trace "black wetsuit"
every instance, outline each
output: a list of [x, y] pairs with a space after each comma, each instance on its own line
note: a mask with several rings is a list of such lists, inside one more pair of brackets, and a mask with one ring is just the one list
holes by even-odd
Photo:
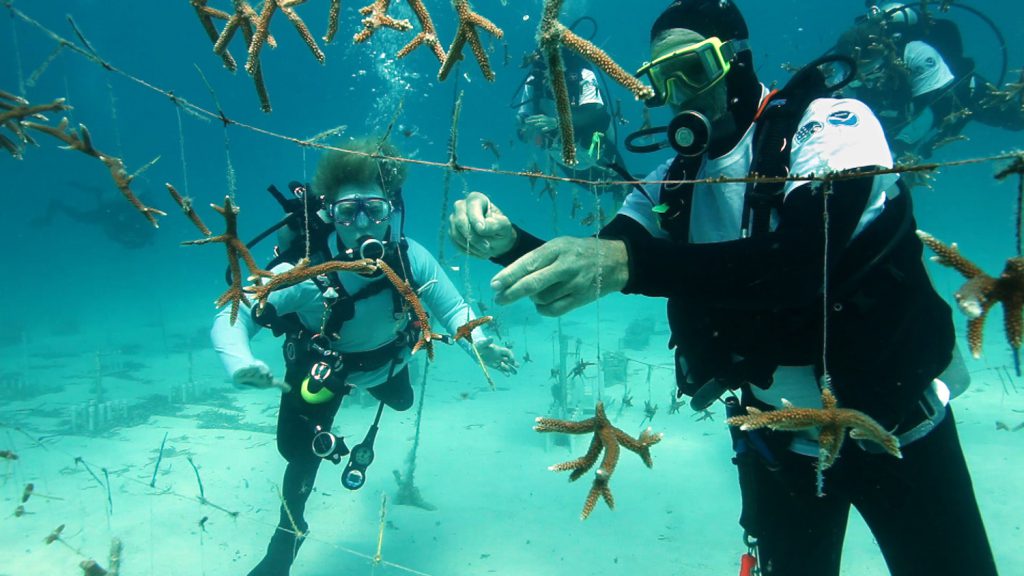
[[[824, 473], [825, 498], [816, 497], [815, 458], [788, 451], [792, 433], [777, 432], [765, 435], [779, 468], [769, 469], [764, 460], [750, 453], [736, 457], [743, 496], [743, 527], [760, 540], [760, 557], [767, 576], [837, 576], [850, 505], [856, 506], [871, 527], [892, 573], [897, 576], [994, 575], [996, 570], [950, 410], [937, 428], [904, 448], [902, 460], [868, 451], [848, 439], [835, 465]], [[678, 374], [681, 389], [693, 394], [687, 383], [727, 377], [743, 392], [743, 404], [769, 409], [751, 394], [752, 381], [768, 387], [776, 366], [822, 366], [822, 264], [824, 257], [823, 195], [806, 184], [790, 192], [778, 211], [778, 228], [768, 233], [734, 241], [694, 244], [687, 237], [656, 239], [637, 221], [620, 213], [599, 235], [626, 243], [631, 274], [624, 292], [666, 297], [673, 344], [691, 372]], [[915, 428], [928, 417], [919, 406], [923, 393], [950, 362], [954, 333], [950, 308], [933, 289], [922, 262], [923, 245], [916, 237], [909, 192], [887, 202], [883, 214], [854, 237], [872, 188], [871, 178], [835, 182], [829, 205], [830, 304], [828, 354], [832, 385], [841, 406], [862, 410], [898, 434]], [[521, 229], [514, 249], [494, 261], [505, 265], [543, 243]], [[740, 370], [731, 363], [736, 354], [747, 360]]]
[[[294, 527], [305, 533], [309, 527], [304, 518], [305, 506], [323, 459], [314, 454], [311, 448], [314, 436], [318, 430], [330, 431], [341, 404], [350, 388], [343, 388], [328, 401], [318, 404], [309, 403], [300, 395], [303, 382], [309, 375], [313, 360], [300, 353], [297, 358], [289, 358], [289, 343], [296, 343], [299, 350], [305, 343], [302, 338], [294, 338], [290, 335], [284, 347], [287, 368], [285, 380], [292, 388], [281, 396], [277, 427], [277, 444], [279, 452], [287, 462], [281, 491], [283, 500], [278, 526], [268, 546], [266, 555], [248, 576], [275, 576], [286, 575], [304, 539], [295, 537]], [[397, 411], [404, 411], [411, 407], [414, 397], [407, 366], [403, 366], [380, 384], [367, 388], [367, 392], [386, 406]], [[374, 354], [371, 369], [379, 367], [381, 362], [385, 362], [389, 352], [384, 351]], [[346, 365], [356, 365], [359, 354], [348, 354], [346, 358]], [[397, 357], [398, 350], [393, 350]]]

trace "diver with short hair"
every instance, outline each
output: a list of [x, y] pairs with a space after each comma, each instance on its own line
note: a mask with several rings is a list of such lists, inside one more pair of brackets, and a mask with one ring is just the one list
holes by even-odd
[[[403, 412], [413, 404], [413, 393], [407, 365], [420, 328], [401, 295], [379, 270], [372, 274], [342, 272], [316, 277], [271, 293], [264, 308], [244, 306], [234, 325], [227, 307], [216, 316], [211, 333], [214, 347], [236, 386], [247, 388], [282, 388], [277, 427], [277, 447], [287, 463], [281, 490], [283, 500], [279, 523], [262, 559], [249, 576], [286, 576], [308, 529], [303, 513], [321, 461], [337, 464], [350, 455], [341, 477], [342, 485], [354, 491], [363, 485], [373, 454], [373, 443], [384, 406]], [[404, 164], [390, 159], [399, 155], [394, 147], [367, 137], [347, 144], [356, 154], [330, 150], [320, 158], [312, 188], [297, 187], [295, 193], [319, 209], [309, 216], [329, 225], [311, 227], [310, 258], [313, 264], [333, 260], [381, 259], [408, 283], [435, 317], [436, 325], [452, 333], [477, 317], [437, 261], [423, 246], [403, 234], [405, 213], [400, 191], [406, 175]], [[329, 431], [344, 397], [355, 388], [363, 389], [380, 403], [364, 440], [350, 449]], [[254, 357], [248, 341], [263, 327], [271, 328], [276, 335], [284, 335], [285, 382], [276, 381], [267, 363]], [[512, 351], [495, 343], [478, 326], [469, 334], [482, 362], [507, 374], [516, 372], [516, 363]], [[282, 249], [270, 268], [276, 275], [290, 270], [305, 253], [303, 236]], [[475, 361], [469, 342], [459, 341]], [[331, 231], [336, 238], [332, 249], [327, 241]]]

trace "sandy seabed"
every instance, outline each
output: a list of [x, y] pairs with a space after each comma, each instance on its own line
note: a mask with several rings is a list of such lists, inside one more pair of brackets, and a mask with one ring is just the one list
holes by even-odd
[[[624, 452], [611, 484], [618, 506], [612, 512], [601, 502], [586, 522], [578, 518], [592, 475], [573, 483], [546, 467], [582, 455], [590, 439], [581, 437], [567, 445], [531, 429], [535, 417], [549, 413], [557, 321], [536, 319], [525, 306], [504, 310], [504, 337], [533, 359], [514, 377], [495, 376], [496, 390], [490, 390], [478, 366], [458, 350], [442, 350], [429, 372], [414, 482], [435, 511], [395, 504], [395, 470], [407, 473], [407, 458], [415, 433], [415, 407], [404, 413], [384, 412], [366, 487], [355, 493], [341, 487], [339, 467], [324, 463], [306, 511], [311, 530], [292, 571], [296, 575], [525, 575], [584, 574], [735, 575], [743, 547], [737, 485], [721, 408], [714, 409], [714, 420], [699, 420], [685, 407], [676, 414], [667, 413], [673, 386], [661, 304], [617, 296], [563, 318], [560, 328], [585, 361], [621, 348], [630, 360], [625, 386], [593, 365], [574, 385], [581, 410], [591, 409], [600, 392], [613, 422], [629, 433], [640, 433], [645, 401], [659, 406], [651, 425], [666, 436], [653, 450], [654, 468], [648, 471], [636, 456]], [[225, 382], [220, 364], [204, 339], [206, 318], [123, 337], [123, 341], [147, 344], [118, 347], [109, 330], [0, 347], [4, 385], [22, 387], [0, 403], [0, 448], [14, 451], [20, 458], [2, 463], [1, 575], [66, 575], [80, 573], [79, 562], [91, 557], [105, 567], [112, 537], [124, 541], [121, 575], [243, 575], [260, 559], [277, 519], [283, 462], [275, 447], [276, 393], [268, 391], [237, 391]], [[957, 422], [1001, 574], [1024, 574], [1024, 555], [1019, 550], [1024, 504], [1020, 491], [1024, 433], [997, 429], [997, 421], [1013, 427], [1024, 422], [1024, 386], [999, 366], [999, 334], [993, 334], [993, 357], [969, 362], [974, 382], [966, 394], [955, 401]], [[71, 431], [70, 413], [96, 396], [97, 373], [107, 399], [125, 400], [132, 407], [126, 424], [95, 434]], [[844, 575], [886, 575], [884, 563], [862, 521], [854, 514], [844, 554]], [[373, 418], [375, 406], [353, 400], [344, 404], [333, 429], [352, 445], [361, 440]], [[253, 348], [281, 373], [278, 342], [262, 333]], [[190, 381], [198, 398], [172, 403], [152, 401], [152, 395], [173, 396]], [[15, 513], [28, 482], [35, 487], [20, 516]], [[61, 523], [61, 540], [47, 545], [43, 540]], [[166, 434], [163, 457], [151, 488], [159, 447]], [[632, 394], [634, 406], [622, 408], [621, 398]], [[206, 505], [189, 458], [200, 474]], [[24, 389], [55, 392], [25, 394]]]

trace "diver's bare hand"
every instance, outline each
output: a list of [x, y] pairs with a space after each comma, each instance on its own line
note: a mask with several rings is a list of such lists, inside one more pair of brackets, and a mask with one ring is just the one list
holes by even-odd
[[628, 254], [622, 241], [590, 238], [559, 237], [550, 241], [520, 258], [492, 278], [491, 286], [496, 292], [495, 303], [507, 304], [528, 296], [540, 314], [547, 316], [559, 316], [595, 300], [599, 297], [623, 289], [628, 281]]
[[542, 114], [535, 115], [531, 115], [524, 120], [524, 124], [530, 129], [537, 130], [543, 133], [550, 132], [558, 129], [558, 121], [556, 118]]
[[494, 343], [493, 339], [489, 337], [474, 341], [474, 345], [481, 358], [485, 364], [498, 370], [507, 375], [517, 374], [518, 364], [511, 349]]
[[268, 388], [279, 388], [284, 392], [290, 391], [291, 387], [283, 381], [275, 380], [268, 366], [264, 363], [258, 360], [250, 365], [239, 369], [233, 374], [232, 379], [236, 387], [245, 388], [267, 389]]
[[471, 192], [465, 199], [456, 201], [450, 218], [450, 236], [454, 244], [461, 250], [471, 255], [482, 258], [492, 258], [502, 255], [514, 246], [517, 234], [510, 221], [487, 196], [479, 192]]

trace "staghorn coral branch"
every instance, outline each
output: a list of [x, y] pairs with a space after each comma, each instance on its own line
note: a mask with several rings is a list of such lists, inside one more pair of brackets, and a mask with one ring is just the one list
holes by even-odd
[[[224, 28], [214, 44], [214, 52], [220, 56], [226, 53], [227, 47], [237, 30], [241, 29], [247, 46], [252, 47], [254, 39], [256, 24], [260, 17], [250, 5], [244, 0], [233, 0], [235, 11], [230, 17]], [[246, 68], [252, 77], [261, 105], [261, 110], [267, 113], [272, 111], [268, 93], [258, 60], [254, 61], [248, 61]], [[276, 47], [276, 43], [269, 33], [263, 40], [272, 47]]]
[[[250, 278], [259, 278], [272, 277], [271, 273], [260, 268], [256, 264], [251, 254], [237, 233], [237, 216], [239, 210], [230, 197], [226, 195], [223, 207], [211, 203], [212, 208], [225, 218], [225, 230], [222, 234], [215, 236], [209, 235], [209, 231], [200, 221], [197, 226], [207, 237], [197, 240], [182, 242], [183, 245], [198, 245], [214, 243], [221, 243], [225, 245], [229, 264], [231, 283], [229, 287], [215, 302], [215, 306], [219, 308], [231, 302], [230, 322], [232, 326], [237, 319], [241, 303], [251, 305], [242, 288], [242, 277], [240, 260], [244, 261], [250, 272]], [[184, 203], [178, 203], [184, 208]]]
[[[1009, 82], [1004, 84], [1002, 88], [998, 87], [991, 83], [986, 83], [987, 89], [987, 94], [980, 103], [982, 108], [996, 108], [1002, 111], [1007, 111], [1014, 107], [1024, 110], [1024, 69], [1016, 71], [1019, 78], [1017, 82]], [[1018, 102], [1012, 102], [1015, 98]]]
[[[220, 35], [212, 21], [213, 18], [224, 20], [230, 20], [232, 16], [225, 12], [207, 6], [208, 0], [191, 0], [191, 3], [201, 24], [211, 41], [216, 46]], [[237, 71], [237, 64], [231, 54], [227, 51], [225, 46], [218, 53], [222, 59], [225, 67], [232, 72]]]
[[562, 471], [571, 470], [570, 481], [574, 481], [581, 477], [595, 465], [598, 457], [603, 451], [604, 455], [584, 503], [580, 519], [586, 519], [593, 510], [599, 498], [603, 499], [610, 509], [614, 509], [614, 499], [609, 486], [609, 482], [618, 462], [621, 446], [638, 454], [649, 468], [653, 466], [649, 451], [649, 447], [661, 441], [664, 435], [651, 433], [649, 428], [643, 432], [639, 438], [635, 439], [611, 424], [606, 415], [602, 401], [595, 406], [595, 416], [581, 421], [570, 421], [538, 417], [533, 430], [540, 432], [558, 432], [570, 434], [581, 434], [592, 433], [593, 437], [587, 452], [579, 458], [549, 467], [552, 471]]
[[[998, 180], [1003, 180], [1013, 174], [1018, 176], [1016, 211], [1016, 226], [1017, 256], [1024, 256], [1024, 153], [1018, 152], [1014, 158], [1010, 165], [998, 172], [994, 177]], [[1022, 77], [1024, 77], [1024, 71], [1022, 71]]]
[[568, 166], [577, 164], [574, 128], [572, 121], [571, 107], [568, 89], [565, 79], [564, 63], [559, 49], [555, 47], [554, 49], [544, 51], [544, 56], [547, 61], [547, 67], [549, 80], [555, 100], [564, 163]]
[[956, 243], [947, 246], [933, 236], [919, 229], [916, 233], [923, 243], [934, 251], [936, 255], [931, 258], [933, 261], [945, 266], [953, 268], [968, 280], [984, 274], [980, 268], [972, 262], [962, 256]]
[[575, 52], [601, 69], [610, 77], [631, 92], [639, 100], [644, 100], [653, 96], [653, 89], [645, 85], [615, 62], [608, 54], [591, 42], [580, 37], [560, 23], [556, 22], [556, 27], [559, 31], [559, 40], [561, 44]]
[[194, 210], [192, 199], [187, 197], [183, 197], [175, 188], [171, 183], [164, 183], [172, 198], [181, 208], [183, 212], [200, 231], [205, 236], [212, 236], [212, 233]]
[[962, 274], [968, 280], [954, 293], [959, 309], [969, 318], [967, 336], [973, 358], [981, 358], [984, 322], [990, 309], [997, 303], [1003, 304], [1005, 334], [1013, 352], [1016, 370], [1020, 375], [1019, 350], [1024, 339], [1024, 256], [1009, 257], [998, 279], [988, 275], [972, 262], [961, 255], [955, 242], [948, 246], [932, 236], [922, 231], [917, 231], [919, 238], [937, 254], [931, 259], [942, 265], [953, 268]]
[[618, 429], [615, 430], [615, 435], [618, 442], [621, 446], [637, 454], [648, 468], [653, 468], [653, 462], [649, 448], [661, 440], [661, 435], [652, 433], [649, 428], [642, 432], [639, 438], [635, 439]]
[[824, 387], [821, 396], [823, 408], [798, 408], [784, 400], [784, 408], [764, 412], [752, 407], [747, 407], [748, 415], [730, 417], [725, 421], [731, 426], [738, 426], [745, 431], [766, 428], [785, 431], [819, 430], [819, 442], [820, 450], [818, 464], [819, 473], [831, 467], [838, 457], [847, 429], [853, 438], [875, 443], [897, 458], [902, 458], [898, 439], [869, 416], [857, 410], [838, 408], [836, 399], [828, 387]]
[[417, 319], [421, 333], [419, 341], [413, 346], [412, 353], [414, 354], [421, 349], [426, 349], [429, 361], [434, 359], [433, 340], [437, 338], [432, 331], [427, 314], [419, 298], [408, 283], [399, 277], [395, 271], [381, 258], [374, 262], [400, 294], [413, 311]]
[[107, 168], [118, 189], [127, 200], [155, 227], [160, 227], [155, 216], [167, 216], [163, 211], [144, 205], [133, 192], [130, 187], [133, 180], [142, 172], [154, 164], [160, 157], [154, 159], [133, 174], [128, 174], [123, 161], [119, 158], [105, 154], [93, 146], [89, 132], [85, 125], [80, 124], [77, 130], [68, 130], [68, 119], [64, 117], [58, 126], [54, 127], [33, 122], [23, 122], [22, 126], [47, 134], [64, 142], [69, 149], [76, 150], [100, 160]]
[[421, 26], [421, 31], [405, 46], [396, 55], [397, 58], [402, 58], [409, 54], [416, 48], [424, 44], [429, 46], [438, 60], [443, 64], [445, 60], [445, 52], [440, 43], [433, 23], [429, 13], [424, 5], [422, 0], [408, 0], [408, 3], [414, 12]]
[[454, 5], [458, 15], [459, 21], [456, 35], [446, 54], [438, 75], [438, 81], [444, 81], [447, 77], [457, 61], [463, 58], [462, 52], [465, 45], [468, 42], [483, 74], [488, 81], [494, 81], [495, 75], [490, 65], [486, 51], [483, 47], [476, 28], [480, 27], [498, 39], [503, 38], [503, 31], [486, 18], [473, 11], [468, 0], [454, 0]]
[[[0, 90], [0, 126], [5, 127], [13, 133], [17, 140], [24, 144], [36, 145], [35, 140], [24, 130], [25, 126], [23, 120], [30, 118], [44, 121], [48, 121], [42, 112], [59, 111], [66, 111], [72, 109], [63, 98], [57, 99], [48, 104], [32, 105], [25, 99], [7, 92]], [[22, 147], [0, 133], [0, 147], [4, 148], [17, 159], [22, 159]]]
[[560, 50], [562, 45], [572, 50], [606, 72], [609, 76], [632, 92], [637, 99], [646, 99], [653, 96], [653, 91], [623, 69], [605, 52], [589, 41], [578, 36], [558, 21], [563, 0], [545, 0], [543, 15], [537, 33], [539, 48], [547, 62], [548, 77], [554, 94], [563, 153], [563, 162], [568, 166], [576, 165], [575, 137], [572, 121], [571, 106], [565, 79], [565, 70]]
[[303, 258], [293, 267], [287, 271], [272, 275], [266, 283], [245, 287], [243, 291], [254, 296], [258, 303], [258, 311], [263, 309], [269, 296], [272, 292], [293, 286], [315, 277], [335, 272], [354, 272], [362, 274], [368, 274], [377, 271], [372, 259], [363, 259], [350, 262], [331, 261], [311, 266], [308, 258]]
[[336, 35], [338, 28], [341, 5], [341, 0], [330, 0], [330, 4], [328, 20], [328, 28], [326, 33], [323, 37], [324, 42], [331, 43]]
[[387, 12], [392, 0], [376, 0], [371, 4], [363, 7], [359, 9], [359, 13], [364, 16], [362, 23], [364, 28], [353, 36], [353, 43], [362, 43], [368, 40], [377, 29], [382, 28], [389, 28], [400, 31], [407, 31], [412, 29], [412, 24], [406, 19], [396, 19], [388, 15]]
[[304, 22], [295, 12], [294, 7], [303, 4], [307, 0], [265, 0], [262, 11], [255, 25], [255, 31], [249, 43], [248, 58], [245, 69], [252, 75], [260, 68], [259, 59], [260, 53], [269, 35], [270, 21], [278, 9], [286, 15], [320, 64], [324, 64], [325, 56]]
[[[238, 29], [242, 29], [247, 48], [251, 43], [256, 24], [259, 19], [259, 15], [246, 0], [233, 0], [234, 12], [228, 19], [224, 27], [214, 43], [214, 52], [219, 55], [226, 51], [228, 45], [233, 38]], [[272, 47], [276, 47], [276, 42], [272, 36], [268, 36], [265, 41]], [[219, 14], [211, 13], [212, 17], [219, 17]]]
[[468, 341], [472, 340], [471, 336], [473, 330], [480, 326], [493, 321], [493, 316], [484, 316], [471, 320], [458, 328], [454, 337], [454, 341], [458, 341], [464, 339]]

